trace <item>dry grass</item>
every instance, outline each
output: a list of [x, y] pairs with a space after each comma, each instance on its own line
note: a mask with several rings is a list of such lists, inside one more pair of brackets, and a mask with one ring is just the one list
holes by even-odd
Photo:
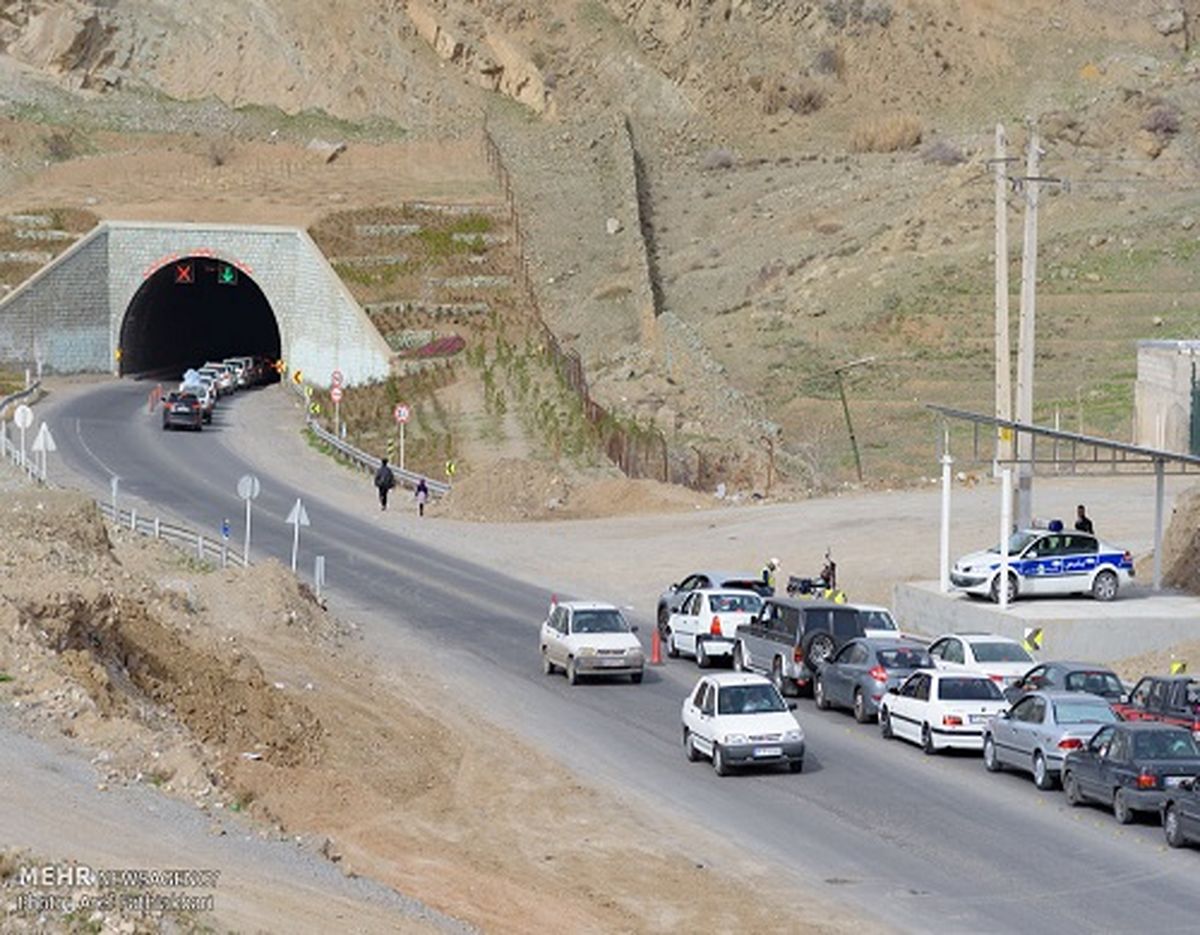
[[923, 135], [923, 128], [919, 119], [911, 114], [898, 114], [886, 117], [871, 119], [858, 124], [852, 131], [850, 142], [851, 149], [856, 152], [870, 152], [885, 153], [912, 149], [920, 143]]

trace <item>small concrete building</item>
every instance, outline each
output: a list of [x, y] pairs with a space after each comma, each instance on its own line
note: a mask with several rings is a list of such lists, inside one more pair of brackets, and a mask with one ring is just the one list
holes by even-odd
[[1200, 454], [1200, 407], [1197, 403], [1197, 365], [1200, 360], [1200, 340], [1144, 340], [1138, 342], [1134, 413], [1134, 443], [1142, 446], [1181, 453]]

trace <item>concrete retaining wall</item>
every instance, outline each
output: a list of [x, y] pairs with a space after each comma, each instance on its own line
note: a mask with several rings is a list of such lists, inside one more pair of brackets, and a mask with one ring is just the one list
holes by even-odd
[[1200, 354], [1200, 341], [1158, 341], [1139, 341], [1135, 393], [1134, 437], [1137, 444], [1178, 452], [1188, 452], [1190, 443], [1191, 391], [1193, 369]]
[[1028, 628], [1037, 627], [1044, 632], [1040, 660], [1067, 659], [1096, 662], [1110, 662], [1153, 650], [1166, 649], [1181, 642], [1200, 639], [1200, 598], [1177, 594], [1154, 594], [1134, 588], [1110, 603], [1100, 603], [1087, 598], [1059, 599], [1033, 599], [1017, 602], [1007, 611], [1001, 611], [996, 605], [971, 599], [959, 593], [941, 594], [933, 581], [898, 584], [894, 591], [894, 611], [901, 628], [931, 637], [947, 632], [988, 632], [1022, 640]]

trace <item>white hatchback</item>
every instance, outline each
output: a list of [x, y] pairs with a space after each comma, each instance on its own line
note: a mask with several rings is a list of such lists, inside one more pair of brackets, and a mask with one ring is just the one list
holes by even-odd
[[756, 592], [733, 589], [700, 589], [692, 592], [677, 610], [671, 613], [668, 620], [667, 651], [672, 658], [684, 653], [693, 656], [700, 668], [707, 668], [715, 659], [732, 660], [738, 628], [760, 612], [763, 600]]
[[912, 674], [897, 688], [889, 689], [880, 702], [879, 721], [882, 736], [886, 739], [898, 737], [920, 744], [927, 755], [944, 748], [982, 750], [984, 730], [989, 719], [1008, 707], [1003, 694], [992, 680], [980, 674], [921, 670]]
[[747, 673], [732, 672], [709, 675], [701, 678], [684, 702], [682, 709], [683, 745], [688, 761], [710, 758], [717, 774], [723, 776], [739, 765], [787, 764], [792, 772], [801, 772], [805, 753], [804, 733], [792, 712], [796, 704], [786, 702], [767, 678]]
[[571, 601], [552, 604], [547, 620], [541, 625], [539, 641], [543, 672], [548, 675], [560, 668], [564, 670], [570, 683], [574, 686], [584, 676], [628, 675], [635, 684], [643, 680], [645, 662], [642, 647], [635, 634], [636, 628], [629, 625], [615, 606], [596, 602]]
[[929, 645], [929, 653], [938, 669], [950, 672], [982, 674], [990, 678], [1002, 689], [1010, 686], [1020, 679], [1036, 662], [1021, 643], [1014, 639], [997, 634], [983, 633], [944, 634]]

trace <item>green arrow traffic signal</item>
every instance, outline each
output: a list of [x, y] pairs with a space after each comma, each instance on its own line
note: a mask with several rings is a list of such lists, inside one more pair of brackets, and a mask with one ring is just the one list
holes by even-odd
[[237, 268], [227, 263], [221, 263], [218, 267], [217, 275], [218, 283], [222, 285], [236, 285], [238, 280]]

